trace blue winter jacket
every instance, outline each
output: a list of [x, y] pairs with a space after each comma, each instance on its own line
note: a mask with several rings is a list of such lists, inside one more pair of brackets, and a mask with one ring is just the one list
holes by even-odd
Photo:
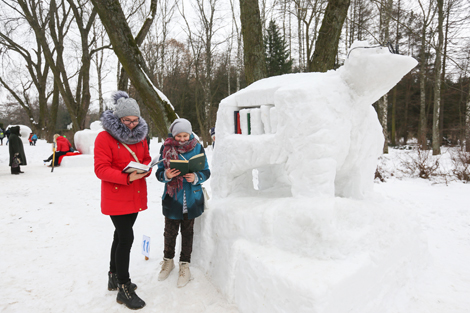
[[[172, 197], [167, 194], [167, 182], [165, 181], [164, 174], [165, 170], [163, 162], [158, 164], [158, 169], [156, 173], [156, 176], [158, 180], [165, 183], [165, 186], [162, 198], [162, 212], [165, 217], [176, 220], [183, 220], [183, 208], [184, 190], [186, 193], [186, 202], [188, 213], [188, 219], [193, 219], [201, 215], [204, 211], [204, 199], [201, 184], [207, 180], [210, 176], [210, 171], [206, 157], [205, 167], [204, 170], [195, 173], [198, 179], [197, 183], [194, 185], [183, 179], [183, 188], [177, 192], [176, 197]], [[204, 149], [199, 142], [194, 149], [179, 156], [180, 160], [189, 159], [193, 156], [201, 153], [205, 153]], [[162, 145], [160, 152], [160, 161], [162, 158], [162, 154], [164, 147]], [[195, 138], [192, 134], [190, 138], [191, 139]]]

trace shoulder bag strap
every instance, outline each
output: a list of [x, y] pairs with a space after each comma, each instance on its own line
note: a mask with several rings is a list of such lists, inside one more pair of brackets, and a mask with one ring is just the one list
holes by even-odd
[[126, 144], [121, 142], [122, 145], [129, 151], [136, 161], [138, 163], [140, 163], [136, 155]]

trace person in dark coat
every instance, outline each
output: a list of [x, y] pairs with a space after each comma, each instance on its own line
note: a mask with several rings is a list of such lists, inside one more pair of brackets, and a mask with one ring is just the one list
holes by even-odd
[[[23, 143], [20, 138], [20, 126], [14, 126], [9, 129], [10, 133], [9, 138], [9, 150], [10, 158], [9, 165], [11, 168], [11, 174], [16, 175], [23, 173], [20, 168], [21, 165], [27, 165], [26, 158], [24, 151]], [[16, 166], [13, 162], [13, 158], [17, 155], [21, 164]]]

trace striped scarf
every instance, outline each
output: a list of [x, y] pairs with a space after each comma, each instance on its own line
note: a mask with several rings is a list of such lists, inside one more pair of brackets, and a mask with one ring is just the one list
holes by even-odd
[[[162, 157], [165, 169], [170, 168], [170, 160], [178, 160], [178, 154], [183, 154], [190, 151], [194, 149], [198, 142], [195, 138], [182, 143], [176, 140], [172, 137], [170, 137], [165, 140], [164, 145], [164, 149], [162, 153]], [[177, 176], [167, 183], [167, 192], [171, 197], [176, 196], [177, 192], [183, 188], [183, 176]]]

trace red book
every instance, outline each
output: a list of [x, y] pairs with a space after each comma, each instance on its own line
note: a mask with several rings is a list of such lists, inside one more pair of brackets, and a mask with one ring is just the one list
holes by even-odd
[[239, 111], [234, 111], [234, 118], [235, 130], [235, 134], [241, 134], [240, 119]]

